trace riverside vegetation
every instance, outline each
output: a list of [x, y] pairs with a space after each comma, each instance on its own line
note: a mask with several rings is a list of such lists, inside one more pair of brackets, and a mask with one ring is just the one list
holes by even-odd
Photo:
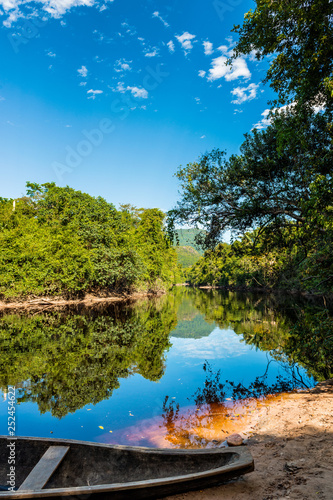
[[66, 298], [81, 297], [86, 293], [107, 294], [138, 291], [149, 292], [163, 291], [180, 278], [181, 270], [177, 263], [177, 255], [166, 236], [163, 223], [164, 215], [159, 209], [137, 209], [129, 205], [122, 205], [118, 211], [112, 204], [100, 197], [96, 198], [68, 187], [58, 187], [53, 183], [39, 184], [27, 182], [27, 195], [17, 200], [0, 199], [0, 296], [6, 300], [36, 296], [61, 296]]
[[[331, 42], [333, 35], [333, 4], [324, 0], [304, 2], [300, 0], [276, 2], [256, 0], [255, 9], [245, 14], [243, 25], [234, 27], [233, 31], [239, 35], [228, 64], [241, 56], [251, 56], [259, 61], [265, 59], [269, 66], [264, 81], [275, 91], [276, 99], [264, 115], [265, 119], [247, 134], [238, 154], [227, 157], [226, 152], [216, 149], [203, 155], [196, 161], [178, 169], [177, 176], [181, 183], [182, 195], [177, 207], [169, 213], [169, 226], [171, 234], [176, 224], [193, 224], [205, 230], [204, 245], [210, 249], [189, 272], [189, 281], [194, 284], [203, 284], [290, 289], [323, 293], [331, 293], [333, 281], [333, 148], [333, 50]], [[235, 241], [232, 245], [220, 244], [221, 236], [227, 229], [231, 232]]]

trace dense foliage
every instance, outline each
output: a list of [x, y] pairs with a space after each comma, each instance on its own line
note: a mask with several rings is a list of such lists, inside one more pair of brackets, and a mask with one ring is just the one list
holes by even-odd
[[258, 60], [271, 56], [269, 69], [266, 76], [266, 80], [278, 94], [280, 104], [296, 99], [302, 107], [306, 104], [314, 105], [323, 104], [331, 107], [333, 103], [333, 3], [329, 0], [311, 0], [307, 1], [299, 0], [256, 0], [256, 8], [245, 14], [243, 25], [234, 27], [234, 31], [239, 34], [239, 40], [234, 50], [233, 58], [241, 54], [255, 54]]
[[182, 198], [177, 207], [169, 213], [170, 224], [183, 222], [201, 225], [206, 229], [205, 244], [213, 249], [224, 231], [229, 230], [242, 239], [229, 246], [219, 244], [216, 249], [206, 253], [203, 259], [199, 260], [190, 273], [190, 283], [197, 284], [239, 285], [319, 290], [331, 290], [333, 279], [332, 241], [333, 237], [333, 163], [331, 113], [305, 113], [301, 116], [294, 110], [277, 113], [271, 125], [262, 131], [255, 130], [246, 135], [239, 155], [233, 155], [227, 160], [224, 152], [215, 150], [202, 156], [198, 161], [180, 168], [177, 175], [181, 182], [183, 191]]
[[[206, 244], [217, 242], [223, 232], [229, 229], [239, 235], [250, 229], [267, 227], [276, 229], [309, 223], [313, 212], [313, 203], [320, 211], [323, 218], [322, 225], [326, 223], [326, 218], [331, 215], [332, 171], [333, 154], [332, 147], [333, 132], [330, 126], [331, 114], [306, 114], [301, 117], [291, 110], [278, 113], [270, 126], [261, 131], [253, 130], [250, 134], [246, 134], [239, 155], [233, 155], [227, 160], [225, 152], [216, 149], [200, 157], [198, 161], [179, 168], [177, 176], [181, 183], [182, 197], [176, 208], [169, 213], [171, 223], [182, 222], [202, 225], [207, 229]], [[321, 191], [325, 183], [326, 197], [322, 198]]]
[[[225, 152], [216, 149], [203, 155], [195, 162], [179, 168], [177, 176], [181, 183], [182, 197], [176, 208], [169, 213], [169, 231], [181, 222], [207, 230], [204, 243], [211, 251], [195, 264], [189, 275], [191, 283], [284, 288], [328, 292], [332, 292], [333, 276], [333, 149], [333, 111], [333, 3], [328, 0], [309, 1], [293, 0], [255, 0], [255, 9], [245, 14], [243, 25], [233, 27], [239, 38], [233, 49], [229, 64], [245, 53], [270, 64], [264, 81], [269, 83], [278, 95], [270, 113], [266, 130], [255, 129], [246, 135], [239, 154], [227, 157]], [[218, 244], [227, 229], [240, 240], [229, 246]]]
[[119, 210], [99, 196], [96, 198], [68, 187], [62, 188], [52, 184], [39, 184], [27, 183], [27, 195], [17, 200], [0, 200], [0, 294], [5, 298], [45, 295], [57, 295], [71, 297], [90, 292], [102, 293], [117, 292], [128, 292], [134, 289], [140, 289], [152, 291], [169, 287], [177, 278], [179, 271], [177, 265], [177, 256], [164, 231], [164, 214], [158, 209], [135, 209], [129, 206], [124, 206]]

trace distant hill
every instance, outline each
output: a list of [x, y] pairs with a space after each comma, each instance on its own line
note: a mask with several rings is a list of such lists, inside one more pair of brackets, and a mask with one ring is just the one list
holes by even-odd
[[[199, 234], [204, 234], [204, 231], [197, 229], [179, 229], [175, 231], [177, 233], [179, 241], [179, 246], [182, 247], [191, 247], [195, 249], [200, 255], [204, 255], [204, 251], [195, 241], [195, 237]], [[176, 245], [176, 241], [174, 241], [175, 246]]]
[[182, 265], [182, 267], [186, 268], [190, 267], [196, 263], [200, 258], [201, 256], [199, 252], [197, 250], [190, 246], [176, 246], [175, 249], [178, 256], [178, 263]]

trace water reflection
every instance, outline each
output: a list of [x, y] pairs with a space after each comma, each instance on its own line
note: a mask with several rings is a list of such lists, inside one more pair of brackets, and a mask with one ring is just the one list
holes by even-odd
[[228, 435], [238, 431], [249, 435], [259, 411], [273, 399], [279, 399], [276, 395], [288, 391], [292, 391], [306, 385], [294, 368], [290, 368], [288, 377], [278, 376], [275, 382], [271, 384], [267, 383], [267, 375], [257, 378], [247, 386], [242, 383], [235, 384], [233, 381], [223, 380], [221, 370], [215, 371], [209, 362], [204, 362], [203, 369], [205, 376], [203, 384], [188, 399], [190, 405], [181, 408], [179, 404], [170, 396], [166, 396], [163, 403], [163, 411], [161, 416], [145, 420], [127, 428], [121, 430], [111, 438], [105, 434], [104, 442], [166, 448], [210, 448], [223, 445]]
[[[1, 328], [0, 333], [1, 350], [0, 355], [0, 384], [3, 389], [8, 385], [21, 386], [18, 402], [37, 402], [41, 414], [50, 411], [53, 416], [62, 417], [79, 409], [90, 403], [94, 405], [112, 395], [113, 391], [119, 387], [119, 379], [138, 373], [148, 380], [155, 381], [161, 378], [165, 369], [165, 353], [170, 348], [169, 333], [176, 324], [175, 310], [168, 307], [168, 301], [160, 301], [158, 305], [147, 301], [132, 307], [120, 308], [116, 306], [110, 307], [102, 313], [98, 310], [83, 311], [78, 315], [77, 311], [38, 313], [27, 316], [11, 315], [2, 317], [0, 321]], [[23, 380], [28, 382], [22, 386]]]
[[[0, 319], [0, 385], [3, 390], [10, 384], [19, 387], [19, 403], [37, 403], [40, 414], [48, 412], [54, 417], [61, 418], [76, 412], [89, 404], [97, 405], [104, 401], [113, 399], [115, 393], [124, 394], [123, 399], [127, 398], [126, 388], [119, 389], [121, 382], [130, 378], [139, 384], [135, 374], [150, 382], [164, 381], [168, 363], [176, 357], [180, 360], [174, 370], [178, 370], [171, 383], [187, 374], [187, 361], [196, 356], [202, 366], [205, 359], [223, 360], [229, 358], [246, 357], [250, 346], [270, 354], [270, 358], [286, 365], [289, 370], [286, 380], [269, 385], [265, 379], [255, 381], [256, 373], [240, 381], [236, 360], [228, 383], [214, 378], [207, 365], [204, 389], [210, 391], [209, 398], [199, 402], [205, 393], [197, 393], [194, 402], [186, 402], [192, 408], [189, 415], [184, 415], [184, 400], [179, 409], [164, 385], [146, 391], [146, 406], [158, 408], [157, 430], [163, 421], [165, 441], [173, 441], [180, 427], [183, 437], [191, 429], [210, 429], [210, 416], [214, 415], [213, 421], [226, 426], [225, 417], [233, 412], [241, 413], [241, 409], [226, 398], [249, 400], [256, 390], [258, 395], [301, 386], [307, 382], [297, 367], [302, 366], [309, 376], [313, 376], [318, 380], [332, 376], [333, 342], [325, 334], [330, 317], [323, 310], [323, 319], [316, 331], [316, 337], [312, 336], [311, 315], [318, 307], [301, 298], [298, 304], [294, 298], [202, 290], [177, 288], [172, 293], [155, 300], [143, 300], [134, 304], [101, 306], [92, 309], [72, 308], [56, 311], [32, 312], [26, 315], [4, 314]], [[191, 397], [192, 386], [183, 388], [185, 399]], [[295, 326], [299, 319], [297, 308], [302, 311], [303, 324]], [[202, 446], [203, 431], [196, 434]], [[196, 445], [192, 436], [187, 444]], [[157, 392], [160, 403], [154, 403]], [[19, 412], [24, 414], [24, 404]], [[181, 445], [187, 446], [185, 439]], [[94, 435], [86, 438], [95, 439]]]
[[192, 302], [198, 312], [204, 317], [206, 322], [215, 325], [224, 330], [230, 329], [241, 337], [242, 341], [246, 344], [267, 352], [276, 360], [294, 366], [296, 363], [307, 371], [307, 375], [318, 381], [325, 380], [333, 377], [333, 306], [328, 307], [325, 300], [321, 298], [290, 295], [286, 293], [274, 294], [260, 294], [236, 292], [224, 292], [213, 290], [190, 289], [183, 292], [191, 297]]

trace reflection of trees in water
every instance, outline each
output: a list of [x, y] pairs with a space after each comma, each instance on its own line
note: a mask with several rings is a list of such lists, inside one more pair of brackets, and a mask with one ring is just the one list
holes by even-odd
[[275, 360], [287, 363], [292, 366], [297, 363], [305, 369], [309, 376], [313, 376], [317, 380], [323, 380], [333, 377], [333, 320], [331, 312], [320, 299], [291, 296], [287, 294], [259, 294], [236, 292], [223, 292], [215, 290], [206, 291], [200, 290], [195, 292], [194, 302], [199, 312], [203, 314], [208, 321], [215, 321], [220, 328], [224, 329], [230, 327], [238, 334], [242, 336], [245, 342], [263, 351], [268, 351]]
[[250, 411], [260, 406], [262, 400], [267, 396], [274, 394], [293, 390], [306, 385], [300, 377], [296, 369], [292, 369], [289, 377], [278, 376], [275, 383], [267, 384], [267, 371], [262, 377], [258, 377], [247, 386], [227, 380], [222, 383], [221, 376], [221, 370], [214, 372], [211, 365], [206, 361], [203, 366], [205, 374], [205, 380], [203, 386], [199, 387], [189, 400], [195, 404], [188, 410], [183, 411], [175, 401], [166, 396], [163, 403], [162, 426], [165, 433], [165, 438], [172, 446], [190, 448], [211, 447], [223, 442], [229, 433], [237, 430], [237, 423], [243, 431], [244, 421], [248, 416]]
[[28, 316], [11, 315], [3, 316], [0, 320], [0, 340], [1, 344], [0, 361], [0, 387], [22, 384], [25, 379], [29, 381], [19, 392], [18, 402], [37, 402], [41, 413], [49, 411], [55, 416], [62, 417], [88, 404], [95, 404], [111, 396], [112, 392], [119, 387], [119, 379], [138, 373], [150, 380], [159, 380], [165, 371], [165, 351], [170, 347], [169, 334], [176, 323], [175, 311], [166, 300], [162, 300], [158, 306], [155, 302], [140, 303], [140, 307], [112, 307], [103, 311], [74, 311], [63, 314], [56, 311]]
[[[271, 354], [275, 359], [289, 364], [298, 378], [296, 362], [318, 379], [333, 377], [333, 321], [327, 311], [319, 309], [314, 303], [299, 302], [300, 315], [296, 313], [296, 301], [285, 296], [247, 294], [243, 293], [182, 289], [178, 287], [174, 292], [154, 301], [143, 300], [130, 306], [111, 305], [107, 307], [98, 306], [92, 309], [76, 308], [60, 312], [43, 312], [22, 316], [15, 314], [0, 317], [0, 386], [17, 385], [29, 380], [20, 391], [20, 400], [37, 402], [41, 412], [51, 411], [54, 416], [61, 417], [90, 403], [95, 404], [111, 396], [112, 392], [119, 387], [119, 379], [137, 372], [149, 380], [160, 380], [165, 370], [164, 352], [170, 347], [169, 334], [177, 326], [177, 313], [185, 296], [187, 306], [183, 310], [185, 317], [192, 307], [209, 322], [218, 324], [222, 328], [232, 327], [237, 334], [242, 335], [245, 342]], [[245, 398], [264, 390], [264, 381], [260, 380], [245, 388], [236, 385], [234, 395], [231, 382], [227, 385], [231, 395]], [[217, 381], [208, 378], [206, 389], [211, 405], [220, 389], [221, 395], [214, 404], [223, 405], [222, 393], [226, 388], [217, 386]], [[276, 385], [271, 391], [285, 390], [283, 385]]]

